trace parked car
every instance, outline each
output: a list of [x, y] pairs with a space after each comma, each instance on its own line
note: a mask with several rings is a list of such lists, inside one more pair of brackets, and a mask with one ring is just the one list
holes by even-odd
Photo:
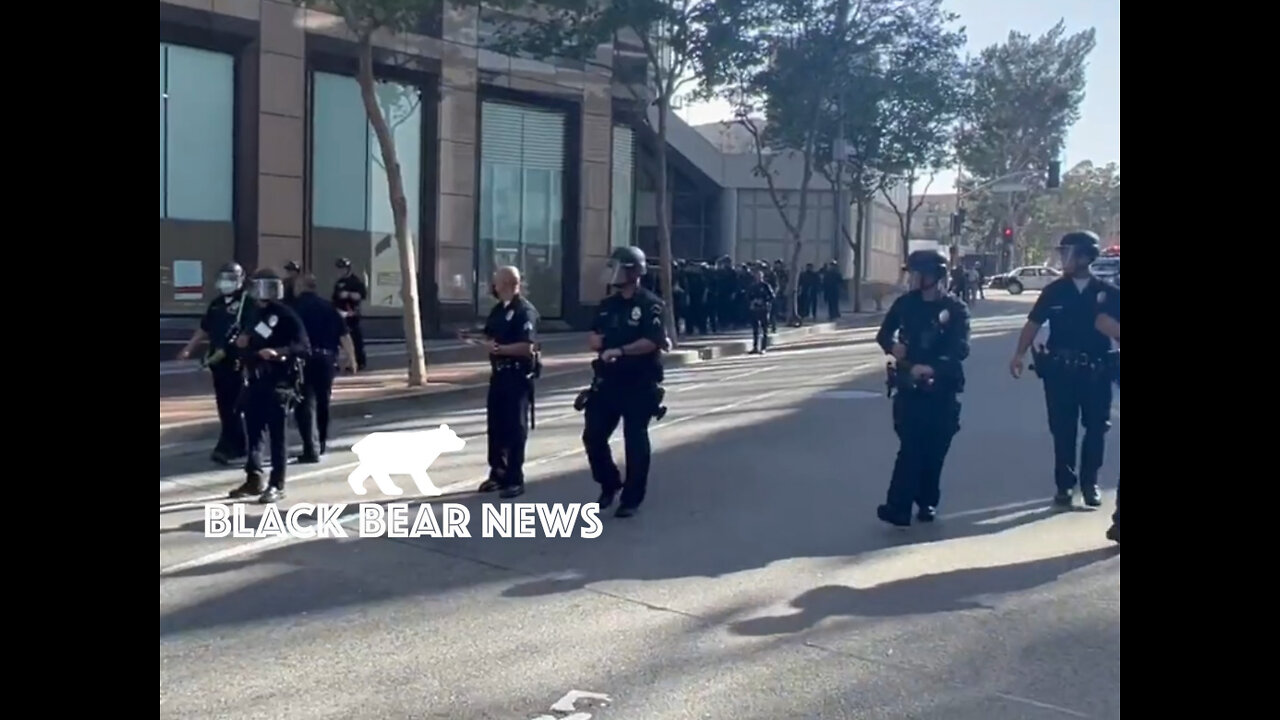
[[[1038, 267], [1019, 267], [1004, 276], [1002, 286], [1011, 294], [1016, 295], [1021, 293], [1025, 290], [1041, 290], [1060, 276], [1061, 272], [1053, 268], [1036, 266]], [[992, 288], [996, 287], [993, 281]]]
[[1104, 256], [1099, 258], [1091, 264], [1090, 269], [1093, 274], [1100, 279], [1106, 280], [1119, 286], [1120, 282], [1120, 258], [1117, 256]]

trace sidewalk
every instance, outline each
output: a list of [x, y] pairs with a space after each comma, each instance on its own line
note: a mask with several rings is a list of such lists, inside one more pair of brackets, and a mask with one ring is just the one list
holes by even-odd
[[[331, 418], [361, 417], [391, 402], [421, 402], [424, 396], [457, 392], [487, 386], [490, 365], [477, 348], [454, 343], [455, 348], [439, 342], [434, 352], [428, 349], [428, 384], [423, 387], [407, 387], [403, 349], [394, 352], [388, 347], [369, 357], [371, 368], [356, 375], [340, 375], [335, 382]], [[160, 441], [161, 445], [217, 437], [218, 422], [208, 374], [201, 371], [164, 373], [163, 366], [160, 378]], [[664, 356], [664, 367], [673, 368], [707, 360], [744, 354], [751, 348], [751, 332], [739, 330], [710, 336], [696, 336], [683, 340], [677, 348]], [[587, 351], [585, 333], [556, 334], [543, 342], [544, 379], [587, 374], [594, 354]], [[858, 316], [846, 316], [834, 323], [820, 323], [799, 328], [780, 328], [774, 339], [775, 346], [815, 334], [878, 324], [883, 313], [864, 313]]]

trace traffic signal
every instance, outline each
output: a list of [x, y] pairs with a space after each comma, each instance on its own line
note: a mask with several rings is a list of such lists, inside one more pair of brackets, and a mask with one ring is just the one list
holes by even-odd
[[962, 208], [951, 215], [951, 237], [960, 237], [963, 233], [963, 229], [966, 219], [966, 210]]
[[1060, 177], [1061, 163], [1055, 160], [1048, 163], [1048, 175], [1046, 185], [1046, 189], [1056, 189], [1060, 187]]
[[1002, 232], [1002, 235], [1005, 243], [1011, 243], [1013, 238], [1013, 228], [1005, 226]]

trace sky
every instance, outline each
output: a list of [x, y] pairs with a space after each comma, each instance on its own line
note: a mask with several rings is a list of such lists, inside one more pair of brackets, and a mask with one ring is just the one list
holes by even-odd
[[[975, 55], [984, 48], [1004, 41], [1012, 30], [1038, 37], [1060, 20], [1065, 20], [1067, 32], [1072, 33], [1091, 27], [1095, 27], [1097, 46], [1090, 56], [1087, 74], [1086, 96], [1081, 107], [1081, 118], [1070, 131], [1062, 159], [1064, 168], [1069, 168], [1085, 159], [1099, 165], [1120, 161], [1120, 0], [944, 0], [944, 6], [961, 16], [959, 23], [966, 27], [969, 52]], [[700, 124], [726, 120], [732, 116], [729, 106], [721, 101], [691, 104], [677, 112], [687, 123]], [[954, 171], [945, 171], [934, 178], [929, 193], [953, 191], [956, 175]]]

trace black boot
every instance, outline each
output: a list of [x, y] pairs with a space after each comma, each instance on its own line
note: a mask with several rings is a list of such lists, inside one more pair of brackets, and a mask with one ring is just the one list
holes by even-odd
[[888, 505], [879, 505], [876, 512], [878, 519], [896, 527], [905, 528], [910, 526], [911, 522], [909, 513], [900, 515], [892, 512]]
[[1098, 507], [1102, 505], [1102, 495], [1099, 489], [1095, 484], [1091, 486], [1082, 486], [1081, 491], [1084, 502], [1088, 507]]
[[253, 476], [249, 476], [242, 485], [231, 491], [228, 497], [231, 499], [240, 499], [260, 495], [264, 492], [265, 487], [261, 477]]

